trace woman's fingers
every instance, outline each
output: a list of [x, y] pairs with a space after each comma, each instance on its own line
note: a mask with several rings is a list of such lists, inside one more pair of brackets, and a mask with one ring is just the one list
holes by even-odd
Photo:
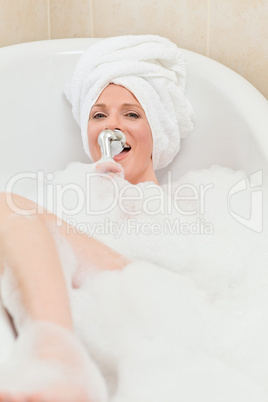
[[95, 171], [99, 173], [118, 174], [122, 175], [123, 173], [123, 169], [121, 165], [113, 161], [109, 161], [105, 162], [100, 162], [96, 163], [95, 167]]

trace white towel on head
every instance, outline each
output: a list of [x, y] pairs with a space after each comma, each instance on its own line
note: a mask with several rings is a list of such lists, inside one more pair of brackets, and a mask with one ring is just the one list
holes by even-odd
[[65, 87], [65, 95], [72, 105], [72, 110], [75, 118], [81, 128], [82, 139], [86, 153], [90, 156], [87, 137], [87, 125], [90, 111], [103, 89], [111, 83], [123, 86], [133, 93], [143, 108], [151, 128], [153, 139], [153, 163], [154, 169], [159, 169], [168, 165], [174, 158], [180, 148], [180, 139], [186, 136], [193, 127], [193, 110], [185, 95], [186, 71], [185, 61], [182, 53], [178, 47], [167, 39], [154, 35], [128, 35], [104, 39], [91, 46], [81, 57], [78, 62], [72, 78]]

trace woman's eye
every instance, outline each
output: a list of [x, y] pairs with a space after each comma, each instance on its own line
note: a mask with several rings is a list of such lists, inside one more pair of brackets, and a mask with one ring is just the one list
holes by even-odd
[[104, 114], [99, 112], [100, 113], [95, 113], [93, 116], [94, 119], [99, 119], [105, 117], [105, 115]]
[[129, 112], [128, 114], [127, 112], [127, 116], [135, 119], [139, 118], [139, 115], [137, 113], [133, 112]]

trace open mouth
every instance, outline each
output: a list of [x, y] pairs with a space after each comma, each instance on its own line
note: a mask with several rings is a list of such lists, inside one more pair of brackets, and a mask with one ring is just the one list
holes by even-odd
[[131, 147], [127, 144], [126, 144], [123, 149], [120, 153], [120, 154], [124, 154], [129, 152], [131, 149]]
[[117, 162], [118, 162], [126, 158], [128, 153], [131, 149], [131, 145], [130, 147], [128, 144], [126, 144], [121, 152], [115, 156], [114, 157], [113, 159]]

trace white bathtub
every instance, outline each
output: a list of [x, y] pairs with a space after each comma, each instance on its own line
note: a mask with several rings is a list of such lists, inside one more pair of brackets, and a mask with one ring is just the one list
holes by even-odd
[[[73, 119], [70, 107], [63, 94], [64, 84], [70, 76], [78, 58], [87, 47], [97, 40], [89, 39], [67, 39], [35, 42], [11, 46], [0, 49], [0, 159], [1, 191], [8, 177], [20, 172], [30, 172], [42, 169], [48, 171], [64, 168], [67, 163], [74, 160], [87, 161], [87, 157], [83, 151], [78, 127]], [[268, 102], [252, 85], [236, 73], [211, 59], [183, 49], [187, 58], [188, 70], [188, 79], [187, 92], [196, 112], [196, 123], [194, 131], [183, 141], [181, 151], [170, 167], [158, 172], [160, 182], [166, 182], [168, 169], [172, 171], [172, 179], [177, 178], [192, 168], [204, 168], [217, 164], [244, 170], [250, 174], [261, 168], [264, 172], [264, 181], [267, 181], [268, 163]], [[7, 357], [15, 336], [4, 311], [0, 311], [0, 361]]]

